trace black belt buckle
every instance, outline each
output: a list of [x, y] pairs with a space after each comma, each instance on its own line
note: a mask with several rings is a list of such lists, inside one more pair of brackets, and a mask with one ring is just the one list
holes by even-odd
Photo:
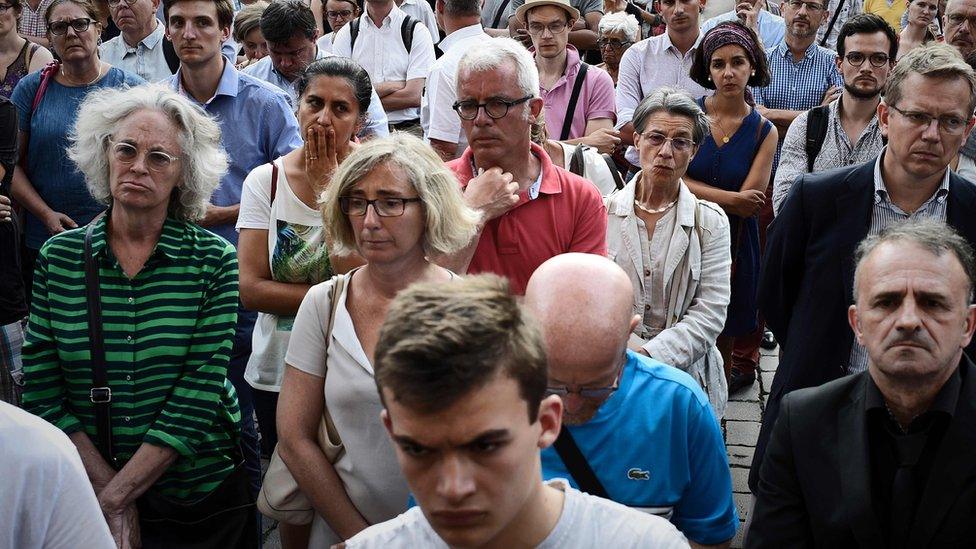
[[112, 396], [111, 389], [108, 387], [99, 387], [97, 388], [92, 388], [90, 391], [90, 398], [91, 402], [96, 404], [107, 403], [111, 402]]

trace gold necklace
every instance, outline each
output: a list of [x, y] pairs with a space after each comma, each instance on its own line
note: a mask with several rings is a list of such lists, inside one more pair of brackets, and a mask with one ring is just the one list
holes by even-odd
[[95, 83], [101, 76], [102, 68], [99, 62], [98, 70], [94, 79], [86, 84], [81, 84], [74, 81], [65, 73], [63, 65], [61, 66], [60, 71], [61, 75], [65, 80], [68, 83], [74, 86], [82, 86], [86, 87], [91, 85]]
[[730, 136], [729, 134], [719, 120], [717, 116], [712, 118], [719, 127], [723, 135], [722, 140], [723, 144], [727, 144], [730, 140]]

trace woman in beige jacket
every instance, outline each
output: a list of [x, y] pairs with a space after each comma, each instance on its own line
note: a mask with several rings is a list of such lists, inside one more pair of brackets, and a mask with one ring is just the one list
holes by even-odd
[[705, 390], [717, 418], [724, 415], [728, 394], [722, 359], [715, 343], [724, 325], [729, 298], [731, 265], [729, 223], [725, 213], [715, 204], [697, 199], [681, 180], [701, 140], [709, 129], [707, 117], [690, 97], [679, 91], [663, 87], [643, 100], [634, 114], [635, 144], [640, 154], [641, 170], [624, 188], [606, 197], [608, 216], [608, 248], [610, 257], [627, 272], [634, 286], [634, 313], [642, 318], [631, 338], [631, 349], [688, 372]]

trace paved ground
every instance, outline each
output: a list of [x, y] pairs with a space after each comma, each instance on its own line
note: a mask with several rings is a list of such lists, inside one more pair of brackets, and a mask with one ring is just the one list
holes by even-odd
[[[748, 474], [760, 428], [760, 421], [778, 361], [777, 351], [762, 350], [757, 381], [753, 386], [730, 397], [723, 426], [732, 476], [734, 497], [740, 519], [744, 522], [748, 516], [750, 495], [747, 483]], [[732, 548], [742, 548], [742, 532], [741, 527], [732, 544]]]
[[[744, 522], [748, 515], [750, 494], [747, 485], [748, 469], [751, 463], [760, 427], [760, 421], [778, 361], [776, 351], [762, 351], [757, 382], [748, 389], [731, 396], [723, 425], [733, 483], [734, 496], [740, 519]], [[278, 549], [281, 545], [274, 525], [265, 523], [265, 549]], [[731, 546], [738, 549], [742, 547], [741, 538], [741, 527]]]

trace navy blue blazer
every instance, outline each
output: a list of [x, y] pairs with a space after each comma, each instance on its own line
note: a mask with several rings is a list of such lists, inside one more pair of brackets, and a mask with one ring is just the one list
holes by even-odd
[[[793, 390], [818, 386], [845, 375], [854, 336], [848, 322], [847, 311], [853, 300], [854, 251], [869, 232], [874, 200], [874, 168], [876, 159], [862, 164], [799, 176], [779, 214], [769, 227], [760, 278], [759, 307], [767, 325], [781, 345], [782, 355], [764, 412], [762, 426], [749, 477], [749, 487], [756, 493], [759, 467], [783, 397]], [[976, 185], [950, 172], [946, 221], [971, 242], [976, 244]], [[967, 349], [969, 356], [976, 356], [976, 337]]]

